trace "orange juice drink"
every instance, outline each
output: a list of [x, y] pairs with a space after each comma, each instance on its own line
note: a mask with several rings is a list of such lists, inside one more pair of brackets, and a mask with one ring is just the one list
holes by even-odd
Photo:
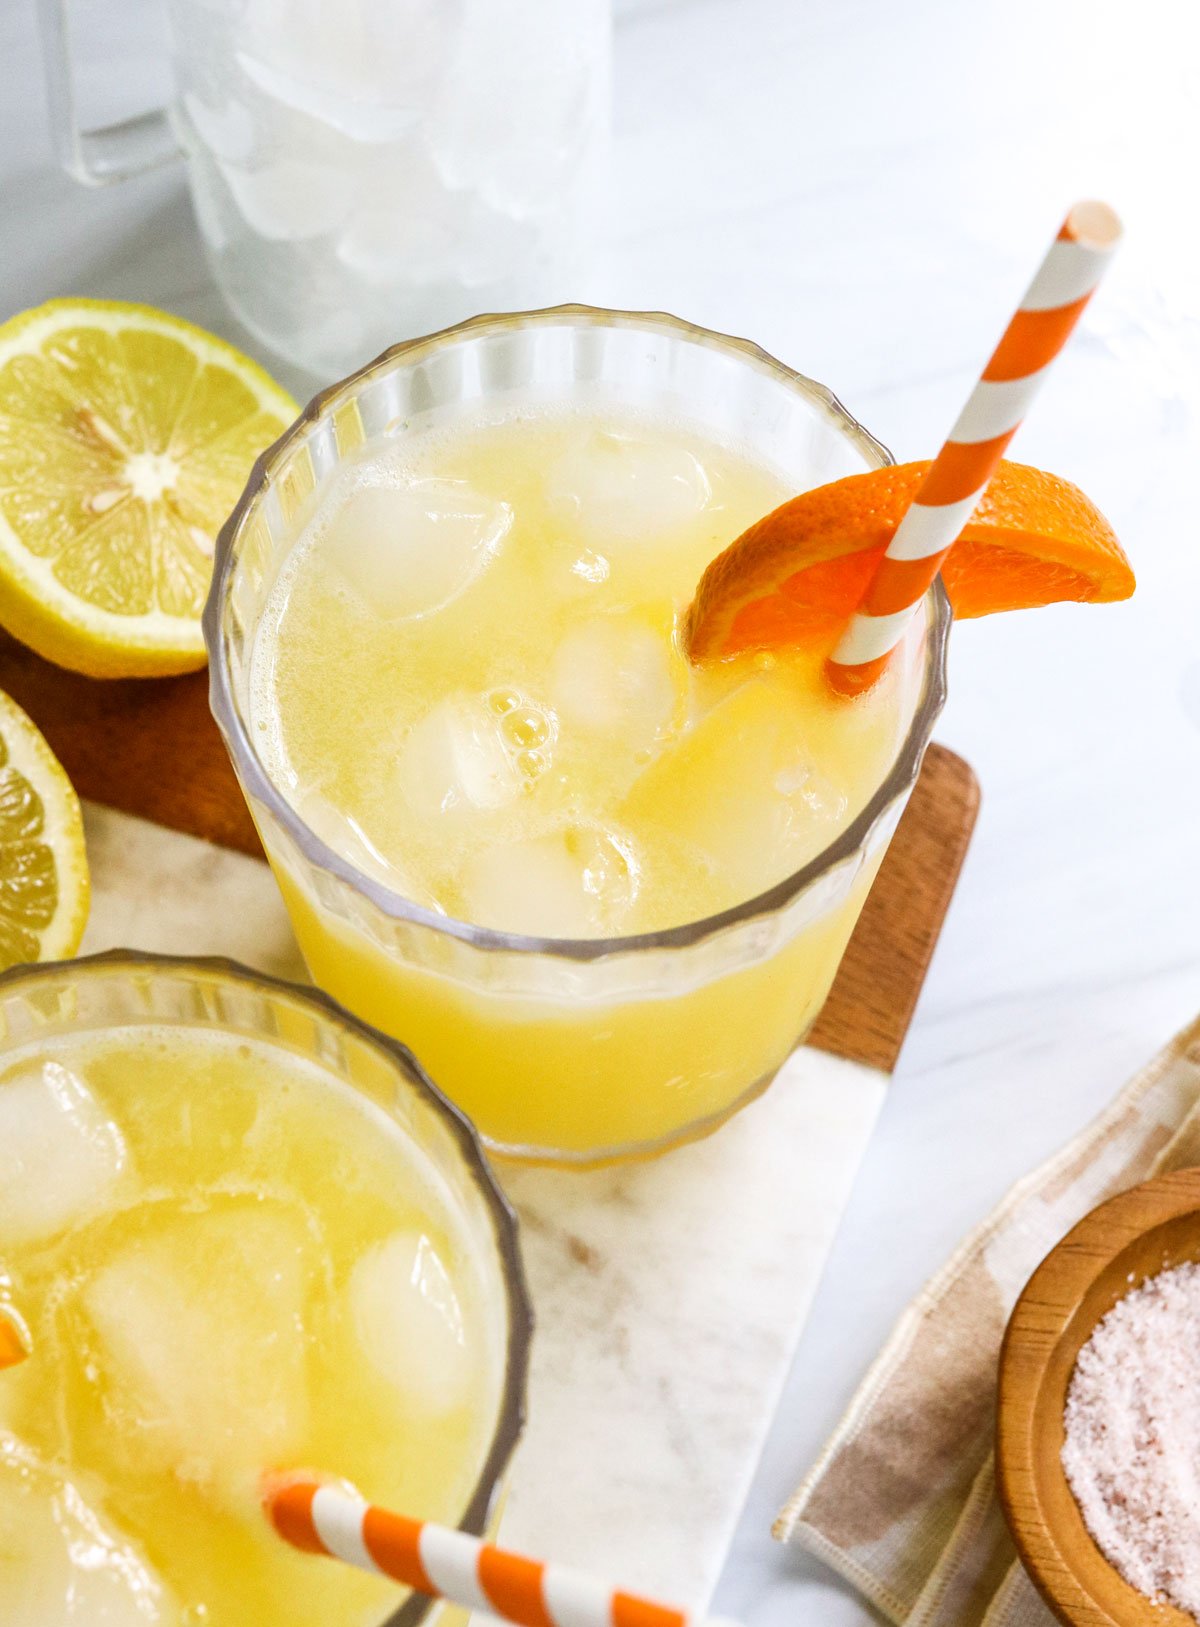
[[[691, 394], [615, 378], [589, 388], [571, 375], [464, 393], [455, 333], [391, 354], [393, 386], [408, 355], [425, 382], [426, 410], [400, 413], [370, 433], [367, 390], [317, 419], [350, 442], [322, 460], [298, 443], [275, 474], [276, 514], [250, 500], [227, 530], [209, 617], [218, 718], [229, 677], [236, 677], [234, 754], [313, 977], [352, 1009], [407, 1042], [496, 1148], [511, 1155], [583, 1163], [661, 1148], [716, 1124], [767, 1080], [818, 1013], [915, 767], [914, 715], [922, 745], [937, 684], [933, 605], [892, 673], [850, 705], [828, 692], [820, 652], [781, 652], [693, 665], [680, 647], [679, 621], [705, 565], [748, 525], [806, 484], [861, 466], [874, 445], [805, 382], [664, 319], [641, 319], [645, 346], [675, 364], [716, 361], [740, 414], [717, 411], [699, 372]], [[238, 599], [237, 549], [272, 556], [241, 584], [250, 612], [236, 653], [215, 620]], [[560, 312], [492, 331], [560, 340], [573, 329]], [[576, 321], [586, 337], [605, 333], [599, 313]], [[435, 399], [439, 362], [456, 398]], [[771, 404], [776, 435], [757, 426]]]
[[108, 1627], [259, 1627], [268, 1623], [377, 1627], [404, 1601], [392, 1583], [345, 1568], [307, 1564], [272, 1533], [258, 1503], [263, 1471], [309, 1465], [408, 1509], [481, 1523], [502, 1431], [512, 1429], [503, 1251], [511, 1249], [510, 1222], [462, 1128], [393, 1050], [304, 995], [201, 964], [104, 959], [4, 978], [5, 1033], [0, 1038], [0, 1316], [27, 1346], [25, 1359], [0, 1371], [0, 1619], [9, 1627], [104, 1623]]

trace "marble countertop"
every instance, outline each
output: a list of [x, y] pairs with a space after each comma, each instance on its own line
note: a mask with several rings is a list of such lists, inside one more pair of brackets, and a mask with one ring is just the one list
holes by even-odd
[[[814, 1562], [770, 1542], [768, 1526], [906, 1299], [1003, 1189], [1101, 1107], [1125, 1077], [1200, 1007], [1200, 555], [1192, 490], [1200, 425], [1200, 295], [1196, 215], [1187, 205], [1200, 116], [1200, 20], [1170, 0], [1147, 0], [1133, 13], [1108, 1], [1020, 0], [955, 7], [942, 0], [624, 0], [617, 25], [615, 198], [608, 251], [583, 295], [609, 304], [656, 305], [754, 339], [837, 389], [852, 411], [903, 458], [935, 448], [1066, 202], [1094, 191], [1124, 212], [1130, 237], [1066, 365], [1057, 370], [1014, 450], [1081, 483], [1116, 523], [1141, 577], [1133, 603], [1097, 612], [1066, 608], [958, 628], [951, 663], [952, 697], [938, 736], [972, 760], [984, 789], [981, 819], [926, 992], [820, 1291], [718, 1594], [717, 1606], [757, 1627], [809, 1622], [852, 1627], [870, 1614]], [[103, 193], [84, 193], [54, 169], [37, 64], [32, 0], [0, 6], [0, 316], [55, 294], [80, 293], [157, 302], [238, 337], [202, 265], [180, 173], [169, 170]], [[160, 22], [150, 0], [111, 0], [104, 8], [79, 6], [85, 104], [98, 117], [133, 112], [161, 91]]]

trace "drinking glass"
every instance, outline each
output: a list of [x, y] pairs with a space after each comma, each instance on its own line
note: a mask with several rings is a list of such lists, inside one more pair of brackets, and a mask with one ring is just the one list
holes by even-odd
[[[350, 1016], [319, 991], [296, 987], [219, 958], [189, 959], [122, 950], [73, 960], [17, 967], [0, 976], [0, 1070], [12, 1051], [25, 1056], [34, 1045], [52, 1056], [63, 1037], [97, 1035], [116, 1029], [187, 1029], [242, 1036], [267, 1052], [289, 1053], [320, 1066], [333, 1090], [361, 1095], [396, 1123], [431, 1184], [454, 1205], [483, 1282], [493, 1347], [504, 1361], [490, 1441], [458, 1528], [479, 1535], [491, 1530], [498, 1518], [501, 1488], [522, 1427], [532, 1319], [517, 1242], [516, 1219], [495, 1182], [473, 1128], [427, 1079], [406, 1049]], [[434, 1612], [437, 1627], [466, 1623], [464, 1612], [413, 1593], [388, 1617], [385, 1627], [416, 1627]]]
[[239, 320], [280, 354], [322, 377], [337, 377], [403, 335], [427, 331], [484, 308], [509, 308], [562, 296], [576, 281], [602, 177], [609, 105], [610, 0], [168, 0], [175, 85], [173, 106], [97, 131], [83, 131], [76, 116], [66, 0], [39, 0], [53, 127], [63, 166], [85, 184], [103, 184], [185, 154], [199, 231], [216, 280]]
[[939, 581], [919, 609], [900, 661], [905, 736], [894, 761], [862, 810], [818, 857], [772, 888], [716, 915], [657, 932], [607, 939], [557, 940], [486, 929], [424, 909], [355, 867], [311, 830], [269, 777], [250, 720], [250, 665], [256, 630], [288, 548], [342, 462], [371, 436], [407, 434], [512, 400], [614, 407], [689, 421], [716, 440], [746, 448], [801, 490], [891, 460], [885, 449], [853, 420], [828, 389], [787, 368], [751, 343], [704, 330], [670, 316], [569, 307], [472, 321], [389, 351], [368, 367], [315, 398], [301, 418], [257, 463], [245, 493], [219, 538], [204, 626], [210, 661], [211, 703], [314, 979], [349, 1007], [408, 1043], [499, 1154], [531, 1161], [584, 1165], [654, 1153], [713, 1128], [761, 1091], [815, 1019], [912, 786], [944, 696], [949, 607]]

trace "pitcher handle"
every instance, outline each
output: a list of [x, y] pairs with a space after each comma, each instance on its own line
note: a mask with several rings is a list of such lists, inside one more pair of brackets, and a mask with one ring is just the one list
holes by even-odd
[[93, 130], [81, 130], [77, 116], [67, 0], [38, 0], [38, 11], [51, 124], [56, 153], [63, 168], [79, 182], [98, 187], [155, 168], [181, 155], [166, 109], [160, 108]]

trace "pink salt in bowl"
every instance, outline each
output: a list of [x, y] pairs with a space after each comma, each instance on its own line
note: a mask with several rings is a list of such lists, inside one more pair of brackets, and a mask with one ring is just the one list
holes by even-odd
[[1053, 1613], [1068, 1627], [1197, 1627], [1193, 1617], [1165, 1602], [1156, 1604], [1129, 1584], [1103, 1554], [1086, 1527], [1062, 1464], [1066, 1396], [1078, 1355], [1098, 1323], [1126, 1294], [1163, 1270], [1200, 1259], [1200, 1168], [1158, 1176], [1099, 1206], [1074, 1227], [1037, 1268], [1015, 1306], [1007, 1328], [1000, 1359], [996, 1441], [996, 1478], [1002, 1508], [1022, 1564]]

